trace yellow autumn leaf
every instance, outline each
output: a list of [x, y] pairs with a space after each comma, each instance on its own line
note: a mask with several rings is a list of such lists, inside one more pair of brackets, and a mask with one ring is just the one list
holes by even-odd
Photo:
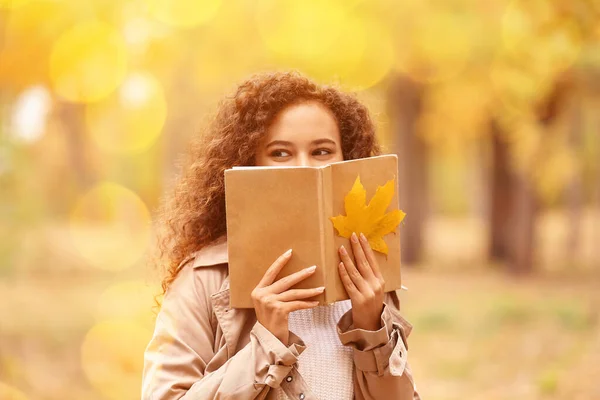
[[344, 205], [346, 215], [341, 215], [329, 218], [333, 223], [334, 227], [340, 236], [349, 238], [353, 232], [362, 233], [366, 236], [372, 249], [384, 254], [388, 254], [388, 248], [382, 237], [393, 232], [406, 215], [403, 211], [399, 210], [386, 211], [394, 195], [395, 183], [393, 179], [388, 181], [384, 186], [379, 186], [368, 205], [366, 203], [366, 191], [361, 182], [358, 176], [352, 188], [345, 197]]

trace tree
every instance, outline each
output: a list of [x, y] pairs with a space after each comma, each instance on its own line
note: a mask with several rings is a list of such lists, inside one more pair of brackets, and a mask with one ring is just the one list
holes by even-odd
[[410, 78], [405, 76], [397, 76], [390, 83], [388, 104], [391, 124], [392, 138], [394, 145], [394, 150], [398, 156], [399, 166], [398, 182], [401, 208], [407, 213], [406, 224], [402, 226], [401, 252], [403, 261], [407, 263], [414, 263], [420, 261], [426, 220], [428, 197], [428, 153], [426, 144], [417, 133], [416, 123], [422, 107], [421, 103], [422, 87]]

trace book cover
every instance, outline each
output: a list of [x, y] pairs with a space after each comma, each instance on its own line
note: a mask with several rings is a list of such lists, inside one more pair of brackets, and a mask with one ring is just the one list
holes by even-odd
[[[318, 268], [311, 277], [295, 286], [299, 288], [326, 287], [325, 293], [315, 298], [323, 305], [348, 298], [337, 269], [339, 262], [338, 248], [343, 245], [350, 250], [349, 229], [362, 229], [376, 223], [373, 239], [367, 234], [373, 249], [386, 283], [386, 292], [401, 288], [399, 226], [386, 226], [385, 219], [399, 214], [397, 186], [397, 155], [384, 155], [340, 162], [321, 167], [240, 167], [225, 171], [227, 230], [231, 306], [237, 308], [253, 308], [250, 295], [270, 265], [289, 248], [293, 248], [293, 256], [281, 272], [278, 279], [315, 264]], [[348, 207], [359, 209], [361, 215], [347, 215]]]

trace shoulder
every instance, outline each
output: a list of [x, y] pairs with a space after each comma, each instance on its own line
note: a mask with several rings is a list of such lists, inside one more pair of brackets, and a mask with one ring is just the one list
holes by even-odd
[[203, 248], [187, 257], [182, 264], [187, 263], [194, 269], [201, 269], [206, 267], [221, 266], [226, 266], [228, 261], [227, 243], [225, 235], [211, 243], [203, 247]]
[[223, 237], [191, 254], [180, 264], [177, 276], [173, 282], [170, 289], [179, 295], [204, 295], [201, 297], [208, 297], [222, 289], [228, 274], [227, 264], [228, 260], [227, 255], [227, 243], [225, 237]]

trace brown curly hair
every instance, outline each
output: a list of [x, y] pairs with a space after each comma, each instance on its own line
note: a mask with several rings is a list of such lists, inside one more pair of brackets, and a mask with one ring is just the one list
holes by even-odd
[[380, 148], [375, 135], [375, 127], [365, 106], [358, 101], [356, 97], [330, 86], [319, 85], [296, 72], [274, 72], [254, 75], [240, 85], [232, 97], [226, 97], [219, 105], [216, 115], [204, 134], [193, 138], [183, 167], [183, 171], [172, 192], [164, 199], [158, 217], [158, 265], [165, 269], [161, 288], [166, 291], [177, 275], [180, 265], [185, 258], [209, 244], [226, 233], [224, 171], [234, 166], [252, 166], [260, 143], [274, 117], [285, 107], [304, 101], [317, 101], [328, 108], [336, 118], [341, 136], [341, 148], [345, 160], [369, 157], [380, 154]]

